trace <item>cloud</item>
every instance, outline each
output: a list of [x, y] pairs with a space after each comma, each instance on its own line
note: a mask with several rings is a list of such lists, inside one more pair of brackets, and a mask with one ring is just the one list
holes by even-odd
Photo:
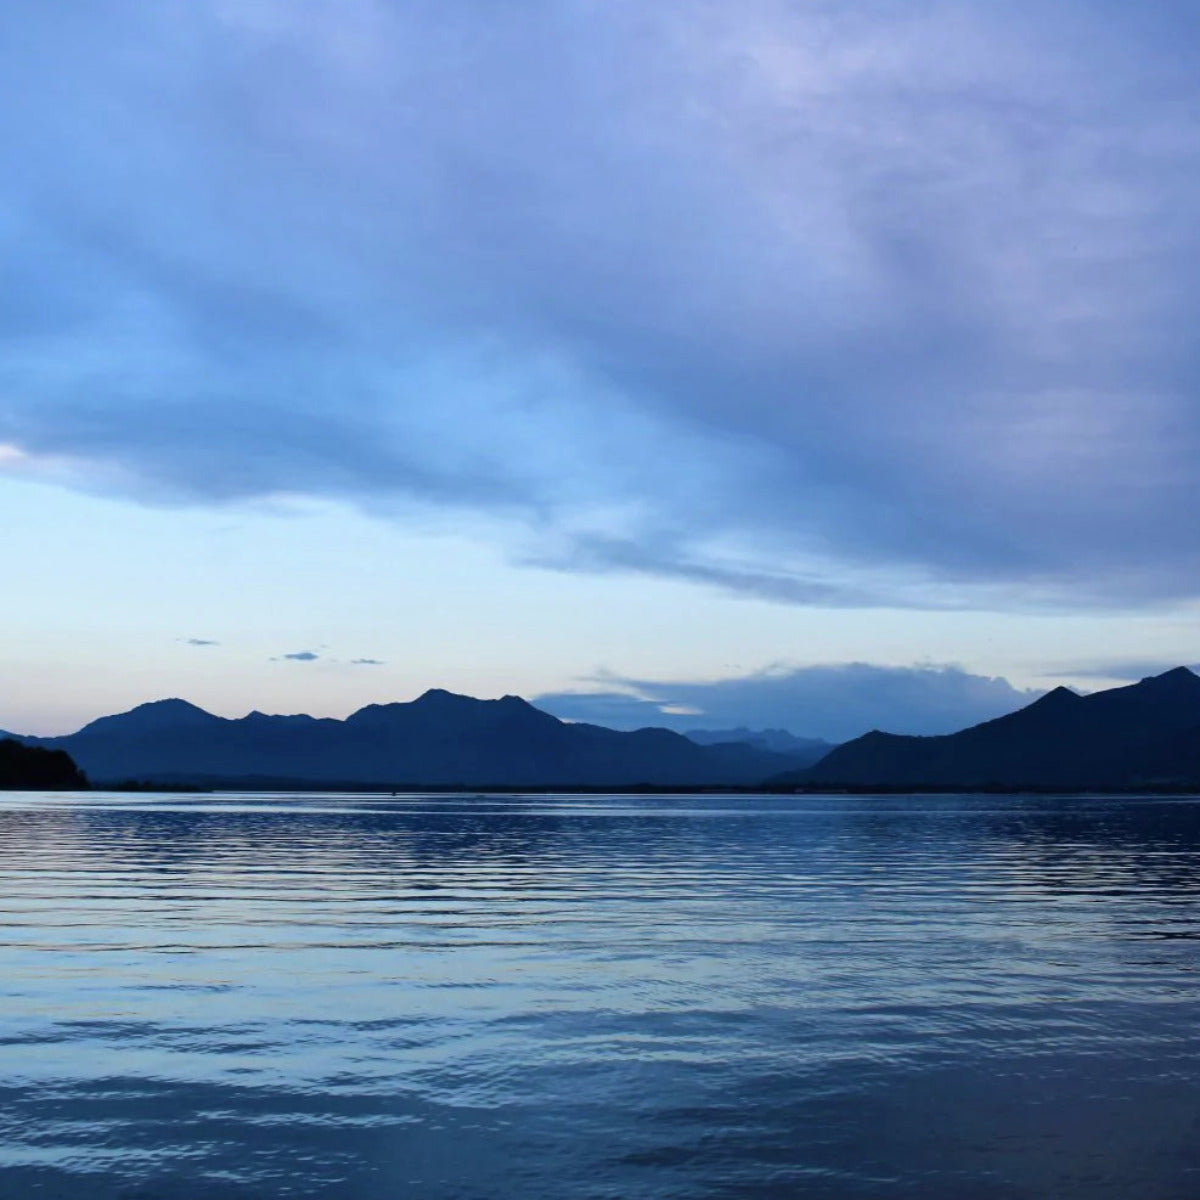
[[371, 666], [386, 665], [384, 661], [372, 658], [360, 658], [351, 660], [351, 665], [369, 665]]
[[283, 661], [292, 661], [308, 663], [318, 660], [320, 656], [312, 651], [302, 651], [298, 652], [285, 654], [281, 656]]
[[1183, 665], [1200, 674], [1200, 664], [1181, 663], [1173, 661], [1141, 659], [1112, 659], [1107, 661], [1069, 664], [1059, 664], [1059, 670], [1045, 673], [1046, 678], [1070, 677], [1083, 679], [1114, 680], [1124, 682], [1136, 682], [1149, 677], [1159, 675]]
[[1016, 689], [1005, 679], [971, 674], [955, 666], [888, 667], [862, 663], [797, 667], [781, 666], [744, 676], [700, 682], [645, 680], [604, 674], [595, 679], [596, 690], [547, 694], [536, 697], [533, 703], [563, 719], [587, 721], [619, 728], [663, 726], [681, 731], [696, 728], [783, 728], [797, 735], [841, 742], [875, 728], [898, 733], [929, 735], [950, 732], [1010, 712], [1036, 699], [1041, 691]]
[[1196, 355], [1200, 83], [1182, 51], [1200, 29], [1188, 6], [980, 4], [678, 0], [454, 6], [346, 0], [49, 5], [13, 0], [0, 70], [21, 102], [0, 114], [0, 203], [11, 245], [0, 309], [0, 468], [169, 504], [213, 504], [278, 494], [335, 497], [396, 518], [435, 510], [464, 524], [500, 517], [512, 555], [561, 569], [647, 572], [795, 604], [1130, 605], [1198, 594], [1200, 530], [1190, 516], [1200, 475], [1200, 362]]
[[221, 645], [218, 641], [208, 639], [196, 638], [189, 638], [185, 640], [185, 644], [194, 647], [211, 647]]

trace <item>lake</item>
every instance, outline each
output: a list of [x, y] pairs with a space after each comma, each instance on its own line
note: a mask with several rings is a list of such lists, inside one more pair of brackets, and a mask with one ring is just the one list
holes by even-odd
[[0, 1196], [143, 1200], [606, 1198], [920, 1198], [924, 1200], [1196, 1200], [1200, 1183], [1200, 800], [1016, 797], [608, 797], [38, 795], [0, 792]]

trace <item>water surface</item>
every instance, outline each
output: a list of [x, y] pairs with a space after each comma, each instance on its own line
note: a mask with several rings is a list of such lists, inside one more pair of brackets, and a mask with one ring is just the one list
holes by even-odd
[[0, 1196], [254, 1200], [267, 1197], [392, 1198], [834, 1198], [1192, 1200], [1200, 1194], [1200, 801], [1039, 798], [286, 796], [0, 796]]

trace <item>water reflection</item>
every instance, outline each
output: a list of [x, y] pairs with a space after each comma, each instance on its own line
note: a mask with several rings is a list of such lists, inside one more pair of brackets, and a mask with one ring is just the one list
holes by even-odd
[[1200, 1192], [1195, 1079], [1200, 1063], [1196, 882], [1200, 805], [1188, 800], [799, 797], [88, 797], [0, 798], [0, 964], [6, 995], [0, 1019], [0, 1194], [97, 1196], [750, 1197], [1193, 1197]]

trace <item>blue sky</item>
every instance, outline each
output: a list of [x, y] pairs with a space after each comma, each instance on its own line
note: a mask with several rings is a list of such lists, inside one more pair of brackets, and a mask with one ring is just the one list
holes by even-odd
[[[1189, 55], [1198, 21], [1186, 4], [741, 1], [476, 3], [472, 0], [108, 0], [55, 4], [11, 0], [0, 17], [3, 285], [0, 301], [0, 515], [11, 574], [1, 595], [0, 727], [47, 733], [154, 696], [179, 693], [229, 715], [253, 708], [336, 713], [440, 685], [478, 694], [598, 695], [557, 701], [574, 715], [613, 713], [612, 692], [708, 724], [742, 715], [807, 734], [882, 722], [931, 732], [948, 706], [1010, 707], [1053, 682], [1098, 686], [1199, 657], [1197, 291], [1200, 263], [1200, 84]], [[890, 708], [870, 710], [846, 688], [850, 665], [908, 675]]]

